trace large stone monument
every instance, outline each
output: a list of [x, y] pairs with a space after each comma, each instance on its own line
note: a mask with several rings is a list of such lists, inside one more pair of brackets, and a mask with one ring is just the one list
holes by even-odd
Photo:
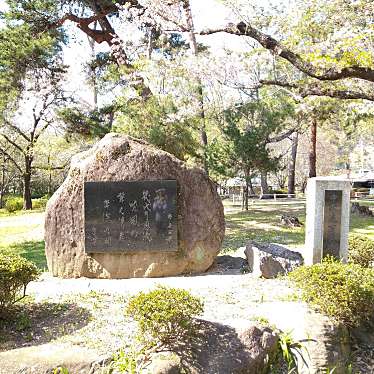
[[321, 262], [322, 258], [330, 255], [346, 262], [348, 247], [349, 219], [350, 207], [350, 192], [351, 186], [349, 180], [330, 177], [317, 177], [308, 179], [307, 190], [306, 213], [306, 231], [304, 259], [306, 264], [309, 265]]
[[46, 252], [48, 267], [54, 276], [65, 277], [126, 278], [133, 277], [157, 277], [205, 271], [210, 267], [219, 251], [224, 235], [224, 217], [222, 203], [213, 183], [202, 169], [189, 167], [175, 157], [140, 140], [117, 134], [108, 134], [88, 151], [78, 154], [73, 158], [67, 178], [49, 201], [46, 209], [45, 230]]

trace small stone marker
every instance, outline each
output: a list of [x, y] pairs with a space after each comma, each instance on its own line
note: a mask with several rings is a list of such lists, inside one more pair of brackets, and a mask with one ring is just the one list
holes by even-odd
[[305, 263], [309, 265], [321, 262], [322, 258], [331, 255], [346, 262], [348, 247], [349, 217], [350, 209], [350, 192], [351, 186], [349, 180], [330, 177], [317, 177], [308, 179], [307, 191], [306, 214]]

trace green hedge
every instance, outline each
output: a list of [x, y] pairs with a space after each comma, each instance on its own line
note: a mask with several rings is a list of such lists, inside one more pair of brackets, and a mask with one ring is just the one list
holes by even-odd
[[44, 210], [48, 201], [48, 197], [45, 196], [40, 198], [34, 199], [33, 200], [32, 199], [33, 209], [42, 209]]
[[[13, 213], [17, 211], [19, 211], [23, 209], [23, 197], [17, 196], [7, 196], [5, 200], [5, 208], [9, 213]], [[43, 196], [43, 197], [32, 199], [32, 205], [33, 209], [42, 209], [44, 210], [48, 201], [49, 197], [47, 196]]]
[[1, 250], [0, 255], [0, 315], [3, 315], [8, 309], [12, 305], [21, 299], [25, 296], [27, 286], [31, 281], [36, 280], [39, 274], [39, 271], [34, 263], [18, 255], [9, 252], [5, 250]]
[[344, 264], [330, 258], [325, 260], [321, 263], [310, 266], [302, 266], [289, 273], [288, 277], [302, 290], [302, 296], [303, 300], [311, 304], [324, 314], [331, 317], [337, 321], [342, 322], [350, 326], [356, 326], [364, 321], [369, 320], [373, 317], [374, 305], [374, 269], [366, 268], [352, 263]]
[[5, 208], [8, 212], [12, 213], [16, 211], [21, 210], [23, 207], [23, 197], [11, 196], [6, 198], [5, 207]]

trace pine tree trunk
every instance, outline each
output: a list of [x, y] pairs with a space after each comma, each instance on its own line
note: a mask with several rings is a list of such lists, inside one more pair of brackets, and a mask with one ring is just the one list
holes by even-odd
[[249, 178], [246, 177], [246, 182], [244, 194], [245, 210], [248, 211], [249, 206], [248, 202], [249, 198], [248, 199], [249, 191]]
[[317, 156], [316, 153], [317, 133], [317, 119], [313, 118], [310, 135], [310, 141], [309, 162], [309, 178], [316, 177], [316, 160]]
[[[206, 130], [205, 119], [205, 111], [204, 104], [203, 87], [202, 82], [200, 78], [197, 78], [197, 90], [199, 110], [200, 124], [200, 139], [203, 150], [203, 166], [206, 172], [209, 173], [207, 159], [207, 150], [208, 142]], [[196, 37], [194, 31], [194, 26], [190, 4], [190, 0], [183, 0], [183, 7], [185, 14], [186, 21], [189, 31], [188, 36], [189, 34], [190, 47], [191, 51], [194, 56], [198, 56], [198, 51]]]
[[207, 150], [208, 142], [205, 123], [205, 114], [204, 103], [203, 90], [202, 83], [200, 79], [198, 79], [198, 85], [199, 107], [199, 116], [201, 121], [200, 122], [200, 135], [201, 143], [203, 150], [203, 163], [204, 169], [209, 175], [209, 172], [207, 160]]
[[298, 140], [298, 132], [294, 132], [292, 136], [292, 141], [291, 156], [288, 167], [288, 194], [295, 194], [295, 180], [296, 160], [297, 156]]

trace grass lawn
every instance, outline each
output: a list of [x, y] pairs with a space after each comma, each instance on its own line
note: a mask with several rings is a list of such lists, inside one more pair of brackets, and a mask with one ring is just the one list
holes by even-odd
[[43, 227], [44, 223], [44, 215], [41, 211], [21, 212], [14, 213], [5, 215], [4, 212], [0, 212], [0, 250], [9, 249], [14, 252], [19, 254], [32, 261], [42, 270], [46, 269], [46, 259], [44, 253]]
[[43, 209], [36, 209], [25, 211], [26, 210], [21, 210], [10, 213], [5, 209], [3, 208], [4, 209], [0, 209], [0, 218], [3, 217], [9, 217], [20, 216], [38, 213], [41, 213], [45, 210]]
[[[286, 227], [280, 224], [280, 216], [285, 214], [290, 215], [297, 216], [302, 223], [305, 223], [305, 200], [296, 200], [278, 201], [254, 200], [248, 211], [242, 211], [240, 205], [233, 205], [231, 201], [225, 200], [224, 202], [226, 219], [226, 233], [222, 251], [223, 253], [227, 253], [245, 245], [248, 240], [267, 242], [275, 242], [296, 248], [304, 246], [305, 231], [305, 227], [295, 228]], [[374, 240], [374, 217], [363, 217], [355, 215], [351, 215], [350, 224], [350, 233], [353, 233], [366, 236]], [[372, 202], [364, 203], [359, 203], [363, 205], [373, 206]]]
[[[295, 248], [304, 246], [304, 227], [294, 228], [285, 227], [280, 224], [280, 216], [284, 214], [297, 216], [301, 222], [305, 223], [305, 202], [301, 200], [272, 201], [255, 200], [250, 206], [249, 211], [242, 211], [240, 205], [234, 205], [228, 200], [224, 201], [226, 221], [226, 233], [221, 254], [229, 253], [246, 244], [248, 240], [267, 242], [275, 242]], [[9, 213], [5, 214], [4, 210], [0, 210], [0, 249], [8, 248], [36, 263], [39, 268], [43, 270], [47, 268], [44, 250], [43, 230], [44, 220], [44, 214], [40, 211]], [[374, 218], [351, 215], [351, 221], [350, 232], [366, 236], [374, 240]], [[362, 204], [374, 207], [374, 202], [369, 201]]]

